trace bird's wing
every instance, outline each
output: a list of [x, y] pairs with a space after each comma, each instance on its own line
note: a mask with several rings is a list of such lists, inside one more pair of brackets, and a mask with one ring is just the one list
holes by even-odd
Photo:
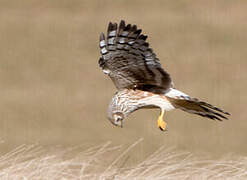
[[102, 32], [100, 36], [100, 41], [101, 57], [99, 61], [100, 66], [106, 74], [108, 74], [116, 86], [119, 90], [127, 88], [128, 89], [137, 89], [155, 92], [158, 93], [162, 93], [169, 89], [172, 85], [172, 81], [169, 74], [163, 70], [159, 61], [152, 49], [150, 48], [148, 43], [146, 42], [147, 36], [141, 34], [142, 29], [137, 29], [137, 25], [125, 25], [125, 22], [122, 20], [119, 25], [119, 27], [117, 23], [109, 23], [108, 27], [107, 36], [105, 36]]

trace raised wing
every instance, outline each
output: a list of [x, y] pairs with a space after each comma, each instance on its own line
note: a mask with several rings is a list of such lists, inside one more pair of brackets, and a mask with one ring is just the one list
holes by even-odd
[[141, 34], [142, 29], [137, 29], [137, 25], [125, 25], [125, 23], [122, 19], [118, 27], [117, 23], [112, 23], [110, 22], [108, 26], [107, 38], [102, 32], [100, 36], [100, 41], [101, 57], [99, 61], [100, 66], [106, 74], [108, 74], [116, 86], [119, 90], [127, 88], [130, 89], [139, 89], [147, 91], [151, 91], [157, 93], [163, 93], [171, 87], [172, 87], [172, 81], [169, 74], [163, 70], [159, 61], [155, 54], [149, 46], [150, 45], [146, 42], [147, 36]]

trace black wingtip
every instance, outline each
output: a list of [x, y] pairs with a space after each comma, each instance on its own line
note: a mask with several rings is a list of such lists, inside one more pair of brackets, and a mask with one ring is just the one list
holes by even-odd
[[105, 36], [103, 32], [101, 32], [100, 37], [100, 41], [105, 40]]
[[104, 63], [104, 61], [102, 57], [101, 57], [98, 62], [99, 66], [102, 67], [103, 67]]
[[112, 25], [113, 30], [117, 30], [118, 24], [117, 23], [113, 23], [113, 27]]
[[124, 29], [125, 25], [125, 21], [123, 20], [121, 20], [119, 25], [119, 29]]
[[112, 22], [109, 22], [107, 32], [108, 30], [108, 34], [112, 29], [114, 28], [112, 28], [113, 26]]
[[142, 29], [139, 29], [135, 31], [136, 32], [134, 33], [139, 35], [142, 31]]
[[223, 112], [227, 115], [231, 115], [231, 114], [227, 112]]
[[137, 26], [135, 25], [133, 25], [131, 29], [132, 32], [135, 32], [137, 30]]
[[140, 34], [139, 39], [143, 39], [144, 41], [148, 38], [147, 37], [146, 35], [141, 35]]

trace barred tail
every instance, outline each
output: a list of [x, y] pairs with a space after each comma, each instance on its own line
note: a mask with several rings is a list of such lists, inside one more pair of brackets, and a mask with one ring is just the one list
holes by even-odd
[[205, 102], [199, 100], [195, 98], [191, 98], [188, 96], [181, 96], [178, 98], [174, 98], [168, 97], [171, 103], [177, 108], [190, 113], [199, 115], [205, 117], [209, 118], [209, 119], [222, 121], [224, 119], [229, 119], [224, 115], [230, 115], [230, 113], [226, 112], [221, 109], [214, 106]]

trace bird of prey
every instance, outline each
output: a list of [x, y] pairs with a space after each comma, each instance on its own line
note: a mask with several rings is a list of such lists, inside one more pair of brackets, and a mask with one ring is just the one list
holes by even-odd
[[163, 119], [165, 111], [169, 111], [175, 109], [181, 109], [181, 110], [215, 120], [227, 119], [226, 115], [230, 115], [230, 114], [212, 105], [192, 97], [176, 89], [169, 74], [162, 68], [160, 62], [146, 40], [148, 36], [141, 34], [142, 30], [138, 29], [136, 25], [127, 24], [122, 20], [119, 24], [110, 22], [108, 28], [106, 36], [102, 32], [100, 35], [100, 40], [99, 44], [100, 48], [101, 56], [99, 60], [99, 65], [103, 70], [103, 72], [109, 76], [118, 90], [113, 97], [110, 103], [107, 114], [108, 118], [114, 125], [122, 127], [124, 119], [131, 113], [142, 108], [160, 108], [160, 115], [158, 118], [158, 127], [163, 131], [167, 130], [167, 124]]

